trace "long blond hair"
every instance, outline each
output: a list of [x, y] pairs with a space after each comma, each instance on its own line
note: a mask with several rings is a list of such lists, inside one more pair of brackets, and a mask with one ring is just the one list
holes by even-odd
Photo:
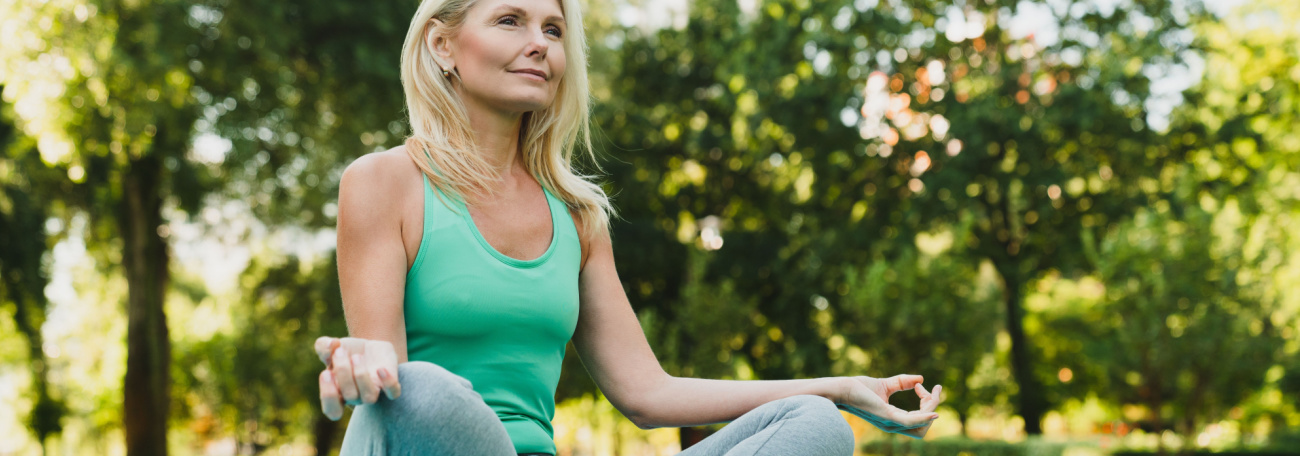
[[[412, 135], [406, 139], [407, 153], [436, 187], [453, 198], [464, 198], [468, 195], [486, 196], [491, 183], [499, 178], [497, 171], [477, 152], [466, 108], [452, 87], [450, 79], [444, 76], [425, 40], [427, 29], [435, 17], [446, 25], [436, 32], [450, 37], [462, 26], [467, 14], [477, 0], [423, 0], [413, 18], [404, 43], [401, 56], [401, 76]], [[595, 164], [590, 132], [590, 100], [587, 69], [587, 46], [579, 0], [560, 0], [568, 27], [562, 41], [567, 59], [565, 72], [552, 105], [542, 110], [525, 113], [521, 119], [520, 143], [526, 170], [578, 215], [584, 232], [591, 233], [608, 226], [613, 209], [608, 197], [601, 187], [573, 170], [573, 155], [579, 139]]]

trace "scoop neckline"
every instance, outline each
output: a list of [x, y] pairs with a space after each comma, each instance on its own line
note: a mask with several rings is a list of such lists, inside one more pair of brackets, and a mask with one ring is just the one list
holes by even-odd
[[489, 254], [507, 266], [523, 269], [536, 267], [546, 262], [556, 249], [558, 242], [559, 231], [554, 209], [553, 196], [544, 186], [543, 189], [544, 194], [552, 227], [552, 235], [548, 249], [535, 259], [523, 260], [511, 257], [500, 252], [487, 241], [478, 228], [468, 209], [467, 202], [461, 199], [462, 216], [469, 229], [483, 249]]

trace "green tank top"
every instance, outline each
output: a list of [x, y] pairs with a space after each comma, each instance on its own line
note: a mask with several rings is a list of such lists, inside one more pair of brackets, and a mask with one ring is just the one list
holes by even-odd
[[433, 188], [425, 177], [423, 235], [416, 258], [408, 272], [405, 289], [404, 310], [409, 360], [433, 362], [467, 379], [503, 423], [518, 453], [556, 453], [553, 427], [554, 399], [566, 346], [575, 331], [579, 312], [578, 278], [581, 256], [577, 231], [566, 205], [544, 189], [550, 212], [553, 236], [549, 248], [537, 259], [522, 261], [497, 252], [480, 234], [462, 200], [453, 199]]

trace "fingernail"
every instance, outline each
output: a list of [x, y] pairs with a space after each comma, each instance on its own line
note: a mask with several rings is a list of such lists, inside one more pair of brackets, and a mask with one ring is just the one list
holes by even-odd
[[332, 372], [328, 370], [327, 369], [324, 373], [325, 379], [330, 382], [333, 382], [334, 378], [333, 380]]
[[380, 380], [381, 389], [386, 397], [391, 400], [394, 399], [393, 394], [390, 388], [381, 386], [386, 383], [390, 377], [387, 372], [386, 368], [378, 368], [376, 374]]

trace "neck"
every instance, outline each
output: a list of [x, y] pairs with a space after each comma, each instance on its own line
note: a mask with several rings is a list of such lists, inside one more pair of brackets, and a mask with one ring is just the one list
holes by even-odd
[[516, 112], [501, 112], [480, 106], [475, 106], [467, 100], [467, 110], [478, 153], [494, 168], [502, 179], [509, 179], [517, 171], [523, 169], [523, 157], [519, 150], [519, 136], [523, 114]]

